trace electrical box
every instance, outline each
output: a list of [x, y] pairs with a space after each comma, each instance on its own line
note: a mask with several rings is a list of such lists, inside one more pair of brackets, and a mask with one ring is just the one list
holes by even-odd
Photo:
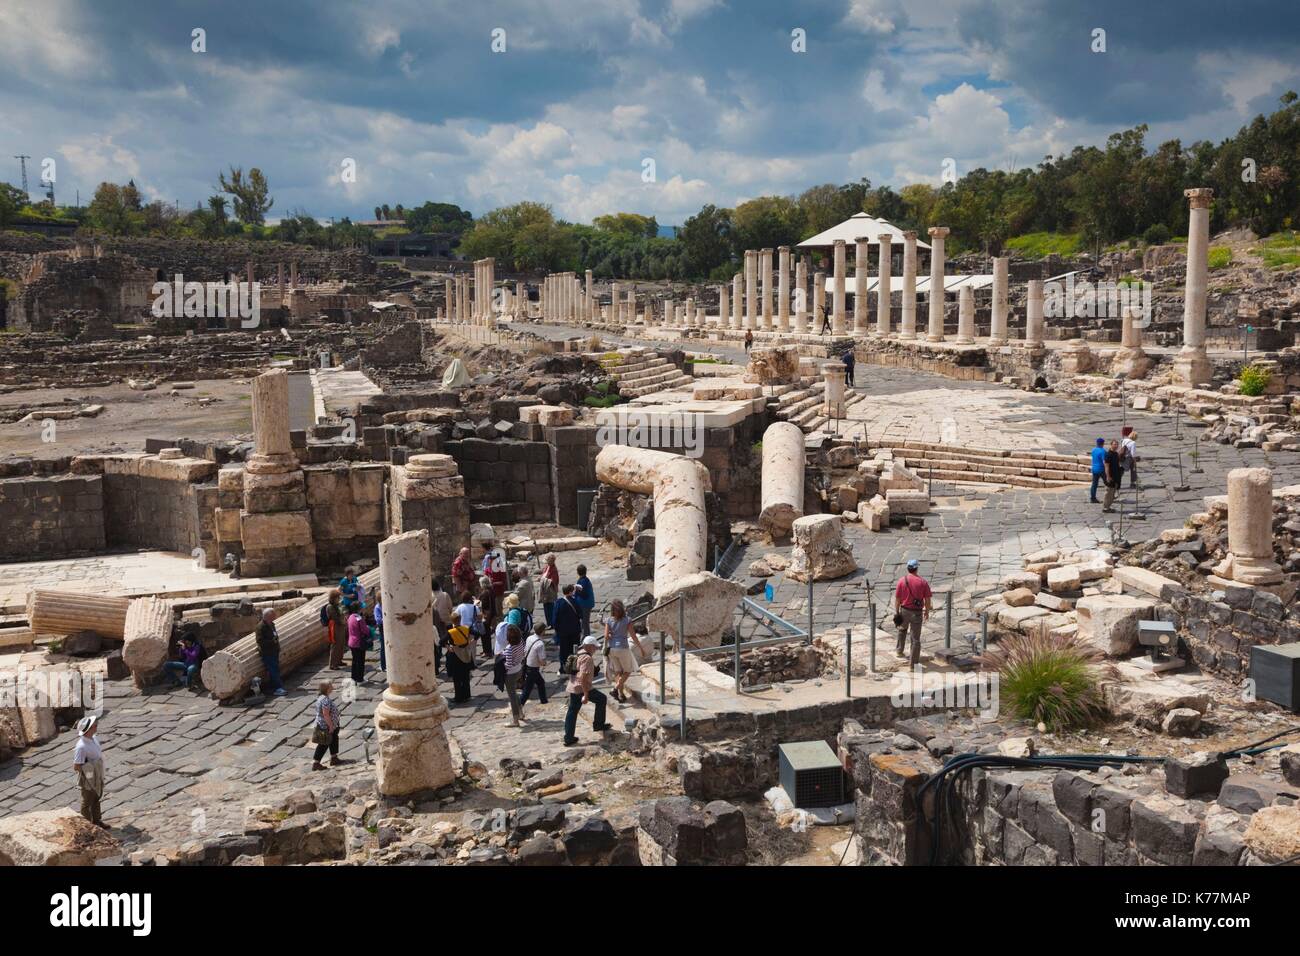
[[842, 765], [831, 747], [823, 741], [780, 744], [778, 748], [780, 784], [797, 808], [831, 807], [845, 803], [845, 775]]
[[1300, 642], [1281, 645], [1255, 645], [1251, 649], [1249, 677], [1255, 682], [1255, 692], [1258, 699], [1276, 703], [1300, 713]]

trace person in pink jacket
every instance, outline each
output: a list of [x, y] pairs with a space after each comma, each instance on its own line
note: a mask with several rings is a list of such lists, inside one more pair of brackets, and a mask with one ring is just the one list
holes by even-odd
[[359, 683], [364, 682], [366, 648], [370, 638], [369, 629], [359, 605], [349, 604], [348, 609], [347, 627], [348, 635], [347, 639], [352, 658], [351, 675], [354, 682]]

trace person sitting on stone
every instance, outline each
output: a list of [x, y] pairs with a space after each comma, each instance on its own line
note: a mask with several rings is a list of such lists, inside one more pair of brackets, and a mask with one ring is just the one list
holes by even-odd
[[194, 676], [198, 672], [205, 651], [198, 639], [190, 635], [181, 635], [177, 649], [178, 658], [164, 663], [164, 670], [171, 678], [176, 685], [188, 689]]

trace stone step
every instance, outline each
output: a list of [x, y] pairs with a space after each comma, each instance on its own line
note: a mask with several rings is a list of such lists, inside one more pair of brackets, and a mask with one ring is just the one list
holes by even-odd
[[1089, 465], [1067, 463], [1044, 459], [1034, 455], [1003, 457], [974, 451], [956, 452], [916, 451], [894, 446], [889, 448], [895, 456], [903, 458], [910, 464], [916, 461], [932, 462], [936, 464], [945, 463], [948, 467], [981, 468], [994, 474], [1018, 474], [1028, 472], [1032, 474], [1045, 470], [1060, 473], [1067, 476], [1090, 476]]

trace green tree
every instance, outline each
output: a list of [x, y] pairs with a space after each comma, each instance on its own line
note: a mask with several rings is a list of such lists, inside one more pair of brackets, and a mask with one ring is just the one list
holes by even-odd
[[125, 186], [104, 182], [99, 185], [87, 210], [86, 222], [93, 230], [113, 235], [130, 235], [144, 232], [144, 221], [138, 191], [132, 182]]
[[235, 217], [242, 223], [259, 226], [265, 222], [265, 215], [272, 208], [274, 201], [269, 195], [269, 185], [261, 170], [255, 167], [250, 170], [246, 180], [242, 168], [231, 166], [229, 178], [224, 174], [219, 174], [219, 191], [232, 195]]
[[708, 276], [716, 269], [732, 262], [730, 251], [731, 211], [711, 205], [703, 206], [700, 212], [686, 220], [677, 235], [688, 268], [692, 276]]

